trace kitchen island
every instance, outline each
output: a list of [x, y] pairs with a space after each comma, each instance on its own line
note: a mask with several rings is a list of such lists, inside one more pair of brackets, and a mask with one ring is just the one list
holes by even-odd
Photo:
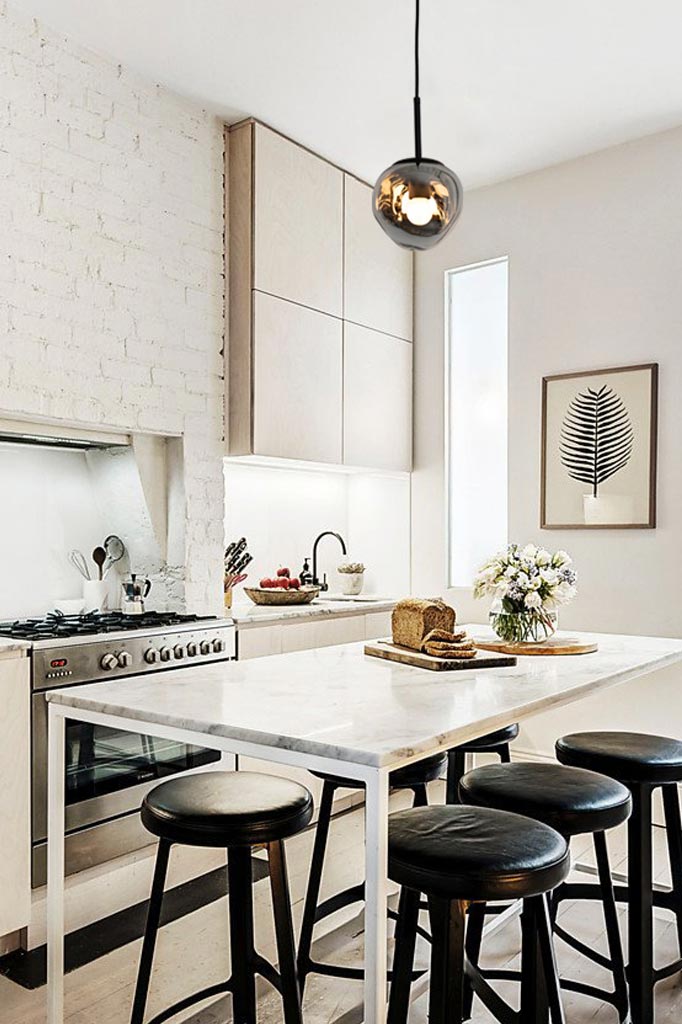
[[599, 652], [582, 656], [520, 658], [515, 667], [438, 674], [365, 656], [362, 642], [253, 660], [207, 665], [189, 675], [171, 671], [49, 693], [50, 741], [48, 919], [48, 1024], [63, 1023], [63, 918], [64, 724], [66, 717], [133, 731], [168, 737], [229, 752], [348, 777], [365, 784], [366, 852], [365, 1021], [369, 1024], [384, 1022], [386, 1007], [387, 814], [390, 771], [512, 723], [542, 709], [569, 703], [598, 690], [621, 683], [682, 660], [682, 640], [674, 639], [582, 634], [581, 638], [598, 642]]

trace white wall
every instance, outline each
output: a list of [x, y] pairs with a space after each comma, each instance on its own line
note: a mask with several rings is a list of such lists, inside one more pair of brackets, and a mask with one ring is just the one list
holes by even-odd
[[[416, 592], [444, 591], [446, 580], [443, 453], [443, 271], [501, 255], [509, 255], [509, 514], [511, 539], [565, 548], [573, 554], [580, 577], [578, 599], [560, 615], [565, 628], [682, 636], [679, 596], [682, 565], [682, 477], [680, 399], [682, 392], [682, 189], [682, 129], [676, 129], [467, 194], [461, 219], [442, 245], [416, 259], [415, 416], [415, 471], [413, 479], [413, 585]], [[648, 362], [660, 362], [658, 525], [657, 530], [543, 531], [539, 526], [541, 378], [545, 374]], [[651, 681], [603, 697], [603, 719], [614, 719], [607, 709], [651, 699]], [[486, 610], [462, 590], [447, 594], [466, 617], [485, 618]], [[595, 705], [582, 704], [562, 718], [563, 726], [597, 720]], [[663, 691], [655, 690], [660, 728], [682, 733], [682, 710], [673, 722], [666, 721]], [[533, 744], [549, 747], [549, 733], [538, 730]]]
[[0, 361], [0, 412], [184, 436], [186, 541], [183, 563], [168, 566], [169, 574], [185, 578], [185, 600], [193, 612], [221, 609], [221, 554], [223, 523], [222, 442], [223, 172], [222, 124], [203, 110], [0, 4]]
[[[366, 563], [365, 590], [370, 593], [401, 595], [409, 591], [409, 478], [267, 467], [228, 462], [225, 466], [226, 496], [225, 523], [228, 540], [246, 535], [254, 561], [249, 568], [249, 584], [274, 574], [279, 565], [287, 565], [295, 575], [300, 571], [305, 557], [311, 555], [314, 538], [322, 531], [330, 529], [340, 533], [346, 542], [350, 559]], [[320, 577], [326, 571], [331, 592], [339, 590], [336, 569], [342, 558], [341, 548], [335, 538], [325, 538], [318, 547]]]

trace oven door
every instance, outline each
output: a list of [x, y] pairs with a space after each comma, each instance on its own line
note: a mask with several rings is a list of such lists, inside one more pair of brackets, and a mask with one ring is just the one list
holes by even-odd
[[[145, 794], [162, 779], [221, 760], [220, 752], [186, 744], [180, 741], [148, 736], [90, 723], [66, 719], [65, 755], [66, 775], [65, 784], [66, 828], [68, 832], [137, 810]], [[47, 829], [47, 703], [44, 692], [33, 694], [32, 721], [32, 838], [34, 843], [46, 839]]]

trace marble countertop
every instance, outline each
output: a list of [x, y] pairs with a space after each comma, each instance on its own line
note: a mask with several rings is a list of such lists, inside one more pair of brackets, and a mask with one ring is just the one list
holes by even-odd
[[0, 637], [0, 657], [12, 655], [19, 656], [23, 656], [30, 650], [31, 644], [22, 640], [9, 637]]
[[597, 690], [682, 661], [682, 640], [597, 634], [579, 634], [600, 644], [598, 653], [560, 657], [521, 657], [515, 667], [435, 673], [366, 656], [362, 642], [236, 662], [225, 662], [193, 668], [50, 691], [48, 699], [66, 706], [119, 716], [142, 723], [161, 725], [378, 767], [398, 765], [414, 755], [446, 749], [545, 708], [568, 703]]
[[395, 598], [386, 598], [366, 600], [335, 600], [333, 596], [319, 598], [310, 604], [289, 606], [257, 606], [251, 603], [234, 605], [230, 613], [238, 629], [243, 629], [301, 619], [311, 619], [333, 617], [344, 617], [367, 614], [373, 612], [382, 612], [391, 611], [399, 600]]

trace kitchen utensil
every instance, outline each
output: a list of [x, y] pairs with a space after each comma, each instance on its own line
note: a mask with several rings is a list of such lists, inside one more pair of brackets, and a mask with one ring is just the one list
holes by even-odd
[[246, 547], [247, 549], [247, 541], [244, 536], [237, 541], [232, 541], [225, 550], [224, 561], [224, 566], [226, 573], [236, 571], [238, 565], [246, 556], [250, 562], [252, 559], [250, 555], [247, 556]]
[[76, 549], [72, 549], [69, 553], [68, 558], [71, 563], [86, 581], [91, 579], [88, 564], [82, 552]]
[[467, 659], [452, 657], [437, 657], [396, 645], [389, 640], [380, 640], [375, 643], [367, 644], [364, 649], [365, 655], [433, 671], [462, 671], [506, 667], [516, 665], [517, 661], [516, 657], [478, 650], [475, 658]]
[[106, 575], [111, 566], [122, 559], [126, 550], [123, 542], [117, 535], [109, 535], [105, 540], [103, 545], [107, 555], [107, 560], [103, 569], [103, 575]]
[[124, 613], [132, 615], [141, 614], [145, 612], [144, 601], [148, 595], [152, 585], [149, 579], [133, 573], [124, 579], [121, 584], [124, 596], [122, 609]]
[[320, 586], [310, 586], [287, 590], [275, 588], [244, 588], [244, 591], [254, 604], [264, 606], [302, 605], [311, 603], [320, 594]]
[[107, 557], [105, 549], [100, 546], [98, 546], [93, 549], [92, 558], [98, 569], [98, 578], [101, 582], [103, 578], [103, 567]]

